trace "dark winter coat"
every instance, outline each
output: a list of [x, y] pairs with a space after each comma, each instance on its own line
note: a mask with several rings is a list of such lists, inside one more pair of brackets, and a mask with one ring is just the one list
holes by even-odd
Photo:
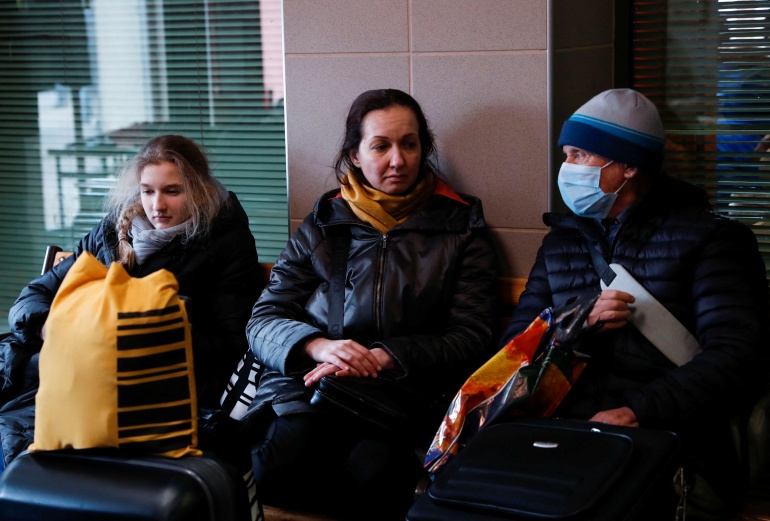
[[[189, 315], [193, 330], [193, 353], [199, 407], [215, 408], [233, 370], [248, 347], [245, 330], [251, 309], [259, 294], [258, 261], [254, 238], [249, 229], [247, 216], [235, 195], [231, 193], [230, 203], [213, 222], [208, 237], [184, 241], [180, 235], [145, 261], [128, 272], [133, 276], [142, 277], [161, 269], [167, 269], [175, 275], [179, 284], [179, 294], [190, 298]], [[109, 215], [78, 243], [72, 255], [48, 272], [29, 283], [10, 310], [9, 319], [12, 335], [0, 344], [0, 381], [7, 394], [37, 387], [37, 368], [36, 359], [42, 345], [39, 332], [47, 317], [53, 299], [69, 269], [83, 251], [88, 251], [107, 266], [117, 258], [117, 242], [114, 215]], [[33, 427], [16, 421], [10, 426], [0, 417], [0, 439], [4, 444], [12, 442], [8, 430]]]
[[480, 200], [470, 196], [434, 194], [422, 210], [384, 235], [355, 216], [337, 190], [327, 193], [318, 200], [313, 211], [293, 235], [274, 266], [270, 282], [255, 306], [247, 328], [249, 343], [254, 353], [267, 367], [256, 398], [256, 407], [271, 402], [277, 415], [308, 410], [309, 404], [301, 376], [316, 364], [301, 351], [306, 340], [327, 334], [332, 229], [351, 235], [345, 279], [344, 336], [365, 346], [385, 348], [401, 369], [400, 380], [418, 391], [451, 397], [471, 372], [487, 359], [492, 348], [494, 254], [488, 239]]
[[[503, 343], [525, 328], [545, 307], [561, 305], [575, 295], [600, 291], [600, 280], [591, 260], [590, 248], [599, 248], [606, 261], [621, 264], [695, 336], [704, 351], [682, 367], [676, 367], [631, 325], [612, 331], [597, 333], [585, 339], [580, 348], [592, 356], [587, 368], [556, 414], [589, 418], [599, 411], [627, 406], [635, 413], [641, 427], [664, 428], [680, 432], [688, 453], [697, 461], [695, 469], [711, 476], [722, 474], [725, 481], [737, 481], [734, 455], [727, 427], [729, 417], [749, 407], [766, 379], [762, 371], [768, 356], [766, 324], [768, 316], [768, 289], [764, 264], [753, 233], [741, 223], [711, 212], [705, 193], [695, 187], [662, 175], [651, 191], [625, 217], [611, 245], [605, 241], [601, 226], [593, 220], [572, 215], [545, 214], [543, 221], [551, 227], [540, 248], [515, 314], [504, 336]], [[730, 488], [730, 483], [712, 483], [719, 488]]]

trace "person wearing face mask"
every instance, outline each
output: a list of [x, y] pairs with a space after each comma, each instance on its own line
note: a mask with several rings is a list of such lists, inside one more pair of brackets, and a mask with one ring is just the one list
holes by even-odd
[[[729, 418], [752, 407], [767, 380], [762, 360], [767, 360], [768, 287], [763, 263], [754, 234], [743, 224], [712, 212], [706, 193], [696, 186], [675, 179], [660, 170], [664, 155], [664, 131], [656, 106], [639, 92], [629, 89], [612, 89], [599, 94], [580, 107], [564, 124], [558, 142], [566, 157], [557, 177], [561, 196], [571, 211], [566, 214], [546, 213], [543, 220], [550, 228], [539, 249], [518, 306], [500, 343], [501, 347], [522, 330], [547, 306], [557, 307], [580, 295], [601, 293], [586, 322], [592, 332], [585, 334], [580, 349], [591, 356], [587, 367], [554, 415], [619, 425], [667, 429], [679, 433], [683, 449], [683, 464], [691, 491], [687, 501], [687, 519], [722, 519], [735, 507], [746, 485], [729, 427]], [[614, 289], [601, 289], [601, 260], [620, 265], [694, 336], [702, 351], [689, 362], [677, 366], [631, 322], [638, 295]]]

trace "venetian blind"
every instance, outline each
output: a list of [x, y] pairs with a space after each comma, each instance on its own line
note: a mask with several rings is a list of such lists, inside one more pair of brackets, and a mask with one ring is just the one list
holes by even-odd
[[633, 19], [633, 86], [653, 100], [661, 112], [667, 136], [666, 169], [670, 175], [688, 180], [707, 189], [716, 211], [745, 222], [756, 233], [766, 264], [770, 265], [770, 153], [767, 149], [770, 132], [770, 0], [670, 0], [666, 1], [635, 1]]
[[248, 214], [261, 262], [273, 262], [289, 237], [283, 97], [281, 0], [0, 0], [0, 182], [3, 198], [0, 213], [0, 312], [6, 314], [20, 290], [39, 273], [46, 244], [57, 244], [68, 250], [103, 217], [102, 198], [110, 187], [117, 168], [152, 136], [168, 133], [184, 134], [202, 144], [208, 152], [215, 175], [238, 196]]

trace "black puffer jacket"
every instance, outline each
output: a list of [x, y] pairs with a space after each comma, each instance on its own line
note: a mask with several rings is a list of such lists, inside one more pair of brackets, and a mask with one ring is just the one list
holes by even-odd
[[686, 446], [701, 456], [710, 452], [718, 458], [730, 451], [727, 418], [753, 402], [766, 379], [762, 371], [768, 356], [768, 291], [765, 269], [754, 235], [745, 225], [711, 212], [705, 193], [691, 185], [662, 176], [650, 192], [626, 217], [612, 244], [607, 244], [600, 227], [594, 220], [568, 215], [546, 214], [543, 219], [552, 229], [544, 239], [513, 318], [503, 339], [503, 343], [519, 332], [546, 306], [559, 306], [575, 295], [600, 290], [600, 280], [593, 266], [589, 248], [600, 248], [606, 261], [621, 264], [695, 335], [704, 351], [691, 362], [677, 368], [632, 326], [593, 335], [580, 346], [592, 355], [591, 361], [557, 414], [588, 418], [599, 411], [625, 406], [632, 409], [642, 427], [661, 427], [681, 432]]
[[[260, 291], [257, 267], [258, 260], [255, 242], [248, 225], [248, 217], [235, 196], [231, 192], [230, 203], [213, 222], [210, 234], [206, 238], [184, 242], [178, 237], [129, 273], [133, 276], [142, 277], [163, 268], [173, 272], [179, 283], [179, 294], [191, 298], [190, 319], [194, 329], [193, 347], [197, 389], [200, 407], [215, 408], [232, 371], [248, 347], [245, 335], [245, 327], [252, 307]], [[13, 386], [34, 387], [34, 382], [23, 382], [23, 369], [27, 361], [42, 348], [39, 332], [46, 319], [53, 299], [64, 277], [81, 252], [88, 251], [107, 266], [117, 257], [117, 239], [113, 216], [108, 216], [77, 244], [74, 254], [47, 273], [32, 281], [23, 291], [8, 314], [12, 337], [0, 344], [0, 375], [3, 389]]]
[[255, 306], [247, 328], [249, 343], [256, 356], [267, 365], [255, 402], [260, 405], [271, 402], [277, 415], [308, 410], [309, 406], [301, 375], [316, 364], [300, 350], [305, 341], [313, 337], [326, 335], [331, 256], [329, 230], [343, 226], [349, 230], [351, 241], [347, 264], [344, 315], [344, 336], [367, 346], [385, 348], [403, 370], [402, 381], [418, 390], [451, 397], [470, 373], [486, 360], [492, 347], [494, 255], [487, 238], [481, 203], [475, 197], [433, 195], [425, 208], [384, 235], [355, 216], [334, 190], [321, 197], [308, 217], [294, 234], [274, 266], [270, 282]]

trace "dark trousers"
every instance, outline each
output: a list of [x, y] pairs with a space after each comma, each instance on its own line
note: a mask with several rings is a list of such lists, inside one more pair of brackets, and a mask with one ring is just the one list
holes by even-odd
[[403, 520], [413, 500], [415, 487], [422, 468], [414, 450], [407, 444], [371, 433], [361, 426], [341, 418], [321, 412], [291, 414], [278, 417], [270, 412], [257, 435], [258, 441], [252, 448], [252, 461], [259, 498], [266, 504], [328, 513], [347, 519]]

